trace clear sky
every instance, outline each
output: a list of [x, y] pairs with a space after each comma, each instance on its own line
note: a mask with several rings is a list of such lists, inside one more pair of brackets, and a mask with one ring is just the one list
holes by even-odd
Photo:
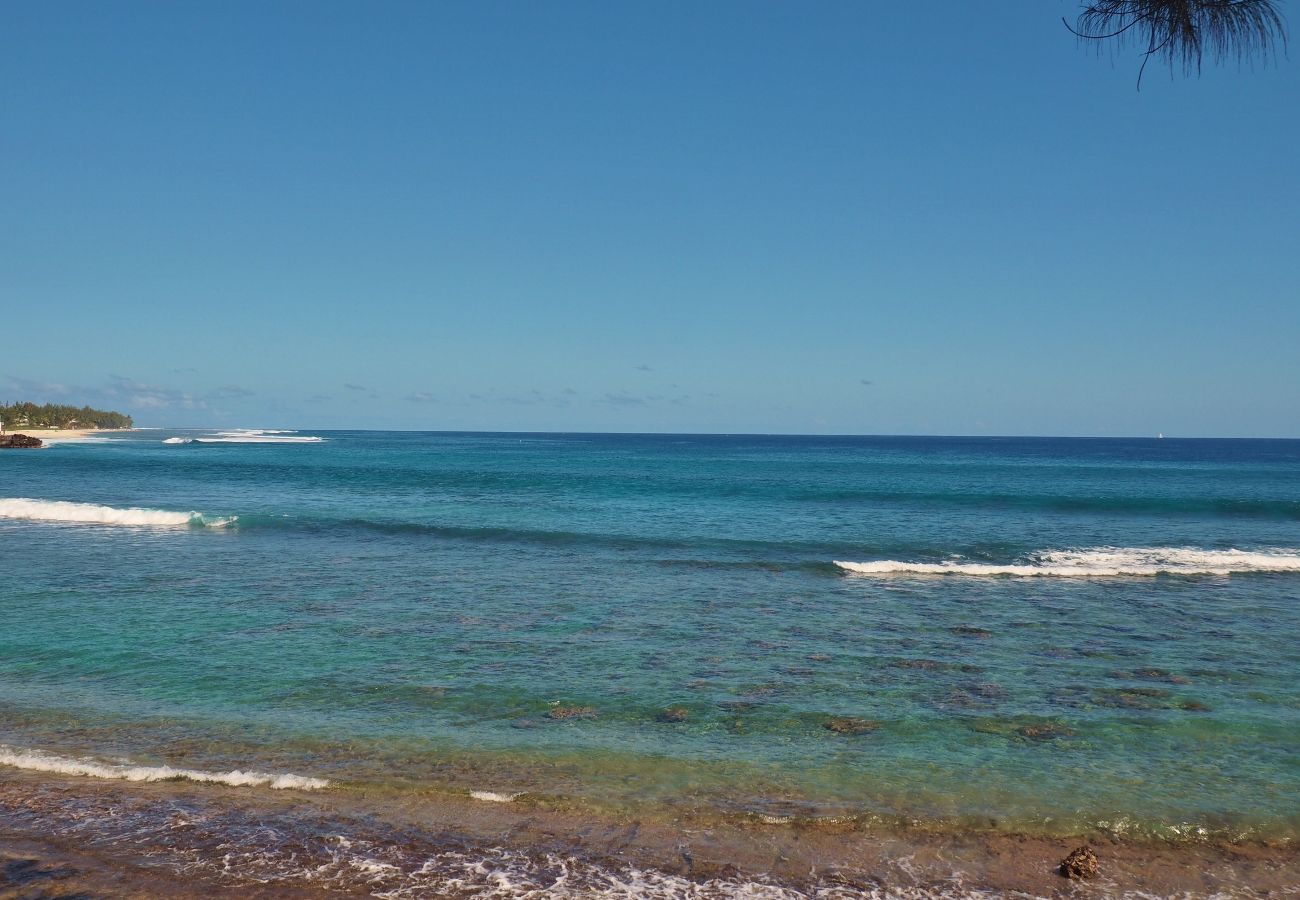
[[1065, 31], [1078, 6], [1066, 0], [1000, 0], [996, 3], [732, 2], [168, 2], [0, 4], [0, 398], [111, 405], [150, 425], [726, 432], [1300, 436], [1300, 60], [1174, 79], [1153, 63], [1137, 93], [1138, 52], [1099, 57]]

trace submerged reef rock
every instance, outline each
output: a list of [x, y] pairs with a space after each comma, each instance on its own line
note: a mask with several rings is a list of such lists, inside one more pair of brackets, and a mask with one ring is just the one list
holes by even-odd
[[1096, 691], [1093, 695], [1093, 701], [1097, 706], [1114, 708], [1138, 710], [1155, 710], [1167, 708], [1171, 705], [1169, 692], [1156, 688], [1125, 688], [1123, 689], [1105, 689]]
[[1211, 708], [1200, 700], [1176, 696], [1166, 689], [1151, 687], [1093, 688], [1083, 685], [1070, 685], [1049, 691], [1047, 699], [1055, 705], [1081, 709], [1094, 708], [1106, 708], [1139, 711], [1180, 710], [1194, 712], [1208, 712]]
[[1058, 723], [1047, 722], [1023, 725], [1014, 729], [1017, 735], [1031, 740], [1042, 741], [1050, 740], [1059, 737], [1073, 736], [1075, 732], [1071, 729]]
[[1190, 684], [1190, 679], [1180, 675], [1156, 668], [1140, 668], [1135, 671], [1134, 675], [1139, 678], [1151, 680], [1165, 681], [1169, 683], [1183, 685]]
[[1056, 739], [1072, 737], [1077, 734], [1075, 730], [1058, 721], [1046, 719], [1036, 719], [1028, 722], [1023, 716], [1014, 719], [988, 718], [978, 719], [970, 722], [969, 727], [975, 732], [999, 736], [1013, 740], [1026, 740], [1036, 742], [1048, 742]]
[[753, 700], [728, 700], [724, 701], [719, 701], [717, 705], [722, 709], [732, 712], [741, 712], [751, 710], [758, 707], [759, 703]]
[[943, 664], [935, 660], [927, 659], [900, 659], [891, 663], [892, 666], [899, 668], [933, 670], [942, 668]]
[[973, 626], [962, 625], [952, 629], [953, 633], [963, 636], [982, 638], [988, 638], [992, 636], [992, 632], [986, 629]]
[[1060, 863], [1059, 870], [1062, 876], [1072, 879], [1090, 879], [1096, 877], [1099, 873], [1099, 862], [1095, 853], [1091, 848], [1084, 846], [1071, 851]]
[[837, 734], [850, 735], [859, 735], [873, 731], [879, 727], [880, 723], [875, 721], [855, 717], [839, 716], [830, 719], [823, 724], [824, 728]]
[[940, 708], [971, 709], [994, 707], [1006, 698], [1006, 693], [998, 684], [987, 682], [965, 682], [951, 689], [944, 698], [935, 704]]
[[564, 720], [576, 718], [591, 718], [596, 716], [596, 711], [594, 707], [586, 706], [573, 706], [561, 704], [551, 708], [548, 714], [551, 719]]
[[43, 447], [43, 440], [19, 433], [0, 436], [0, 449], [34, 449]]
[[1135, 679], [1164, 682], [1177, 685], [1186, 685], [1191, 683], [1190, 679], [1185, 676], [1170, 672], [1162, 669], [1150, 667], [1144, 667], [1132, 671], [1118, 670], [1110, 673], [1110, 677], [1121, 679]]
[[678, 723], [686, 721], [689, 716], [689, 710], [682, 706], [671, 706], [659, 712], [655, 719], [662, 723]]

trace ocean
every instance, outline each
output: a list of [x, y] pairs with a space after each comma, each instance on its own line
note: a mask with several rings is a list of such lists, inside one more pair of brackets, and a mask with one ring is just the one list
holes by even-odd
[[[832, 896], [825, 877], [876, 834], [906, 843], [1011, 838], [1066, 848], [1083, 838], [1120, 848], [1252, 846], [1291, 856], [1300, 830], [1300, 441], [353, 432], [142, 430], [0, 454], [0, 796], [14, 828], [239, 883], [288, 882], [395, 896], [656, 895]], [[898, 890], [976, 891], [1001, 884], [985, 863], [973, 880], [907, 872], [900, 850], [888, 871]], [[805, 841], [787, 866], [755, 848]], [[634, 821], [645, 834], [616, 849], [608, 835]], [[174, 828], [179, 814], [201, 835], [186, 843]], [[704, 834], [698, 850], [678, 853], [687, 834]]]

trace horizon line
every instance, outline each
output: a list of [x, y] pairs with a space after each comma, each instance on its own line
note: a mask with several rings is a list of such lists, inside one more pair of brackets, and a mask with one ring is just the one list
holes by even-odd
[[779, 431], [767, 432], [620, 431], [570, 430], [468, 429], [368, 428], [317, 427], [303, 426], [290, 429], [280, 426], [269, 425], [264, 427], [242, 426], [137, 426], [123, 431], [156, 430], [198, 431], [209, 430], [263, 430], [277, 428], [295, 431], [428, 434], [555, 435], [705, 437], [798, 437], [821, 438], [934, 438], [969, 439], [1137, 440], [1253, 440], [1300, 441], [1300, 436], [1237, 436], [1141, 434], [1084, 435], [1072, 434], [960, 434], [914, 433], [790, 432]]

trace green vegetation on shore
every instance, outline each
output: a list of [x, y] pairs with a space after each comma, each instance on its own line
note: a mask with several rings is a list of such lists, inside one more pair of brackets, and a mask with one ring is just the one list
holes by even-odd
[[0, 404], [0, 420], [8, 431], [24, 428], [130, 428], [134, 425], [132, 417], [119, 412], [98, 410], [85, 406], [80, 408], [59, 404], [46, 404], [40, 405], [30, 402], [15, 402], [8, 405]]

